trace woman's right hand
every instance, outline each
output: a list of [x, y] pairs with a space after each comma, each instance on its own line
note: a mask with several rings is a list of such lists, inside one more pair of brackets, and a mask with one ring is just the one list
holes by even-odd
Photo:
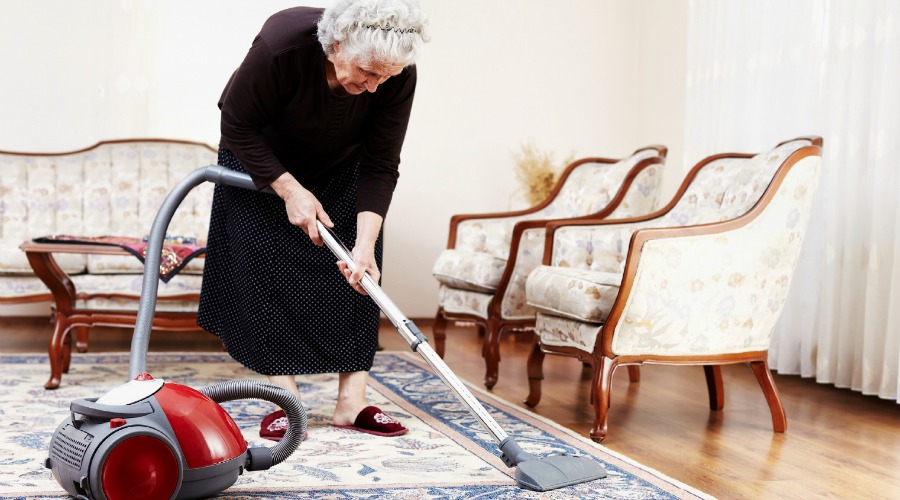
[[319, 220], [328, 228], [335, 226], [315, 195], [301, 185], [291, 174], [286, 172], [272, 183], [271, 186], [285, 202], [285, 210], [290, 223], [302, 229], [318, 247], [324, 244], [317, 227], [316, 221]]

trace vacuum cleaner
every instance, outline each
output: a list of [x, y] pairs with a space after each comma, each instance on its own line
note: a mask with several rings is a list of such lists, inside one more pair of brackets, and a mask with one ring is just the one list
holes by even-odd
[[[285, 460], [296, 450], [306, 432], [307, 416], [298, 398], [283, 388], [251, 380], [227, 381], [198, 390], [152, 377], [146, 370], [146, 357], [157, 297], [163, 241], [172, 215], [189, 190], [197, 184], [193, 175], [181, 182], [165, 199], [150, 231], [139, 305], [131, 347], [129, 381], [98, 398], [81, 399], [70, 402], [70, 416], [59, 424], [50, 441], [49, 457], [44, 461], [55, 480], [71, 495], [78, 499], [143, 500], [202, 498], [213, 496], [233, 485], [243, 471], [265, 470]], [[274, 447], [250, 448], [234, 421], [218, 403], [247, 398], [269, 401], [281, 407], [289, 420], [285, 437]]]
[[[537, 491], [546, 491], [603, 478], [608, 474], [603, 466], [591, 458], [563, 454], [540, 457], [524, 451], [512, 436], [508, 435], [429, 345], [425, 336], [400, 310], [369, 275], [365, 273], [361, 285], [414, 351], [418, 353], [475, 417], [497, 441], [503, 462], [509, 467], [516, 467], [515, 478], [520, 487]], [[85, 498], [114, 498], [104, 493], [104, 475], [113, 476], [118, 470], [104, 468], [113, 449], [106, 448], [99, 454], [92, 437], [64, 437], [71, 427], [81, 431], [85, 426], [83, 422], [110, 417], [105, 426], [113, 429], [115, 418], [132, 422], [134, 417], [117, 416], [123, 405], [112, 411], [85, 409], [85, 404], [75, 401], [72, 407], [72, 418], [61, 423], [53, 437], [48, 465], [56, 478], [67, 491]], [[145, 272], [140, 303], [131, 354], [131, 378], [143, 378], [147, 347], [158, 285], [159, 256], [165, 231], [174, 211], [191, 189], [206, 181], [253, 190], [257, 190], [248, 174], [234, 171], [218, 165], [197, 168], [174, 187], [162, 204], [151, 231], [145, 268], [157, 272]], [[252, 449], [234, 459], [218, 462], [236, 464], [243, 460], [241, 467], [251, 471], [270, 466], [283, 460], [293, 452], [306, 429], [306, 416], [295, 397], [285, 391], [279, 394], [281, 400], [291, 397], [293, 401], [275, 402], [285, 409], [290, 425], [285, 439], [268, 454], [269, 448]], [[211, 495], [232, 485], [241, 469], [225, 473], [226, 478], [222, 478], [210, 469], [208, 473], [198, 472], [211, 466], [185, 469], [183, 454], [168, 442], [155, 435], [173, 453], [174, 459], [161, 452], [157, 453], [171, 463], [177, 462], [178, 477], [169, 481], [179, 485], [169, 498], [183, 498]], [[223, 402], [227, 398], [260, 397], [243, 395], [249, 391], [241, 384], [226, 382], [200, 391], [214, 401]], [[351, 270], [355, 268], [350, 252], [332, 231], [319, 222], [318, 229], [327, 247], [340, 260], [346, 262]], [[120, 452], [118, 458], [130, 459], [146, 447], [134, 445]], [[53, 458], [56, 445], [62, 450], [56, 453], [62, 455], [72, 450], [74, 441], [75, 459]], [[260, 384], [254, 394], [284, 391], [266, 384]], [[136, 400], [123, 406], [139, 406], [150, 401]], [[197, 432], [193, 444], [201, 443], [206, 437]], [[102, 413], [104, 417], [93, 417], [78, 411]], [[163, 428], [145, 426], [162, 435]], [[155, 467], [157, 462], [150, 461], [143, 469]], [[152, 380], [133, 380], [134, 385]], [[80, 425], [76, 425], [76, 415], [83, 419]], [[98, 459], [86, 460], [88, 456], [100, 455]], [[190, 484], [186, 484], [182, 476], [188, 476]], [[274, 195], [270, 187], [262, 190]], [[106, 407], [102, 401], [93, 404]], [[224, 418], [219, 416], [212, 420], [220, 421]], [[131, 496], [122, 498], [152, 498]], [[86, 451], [77, 451], [81, 445]]]

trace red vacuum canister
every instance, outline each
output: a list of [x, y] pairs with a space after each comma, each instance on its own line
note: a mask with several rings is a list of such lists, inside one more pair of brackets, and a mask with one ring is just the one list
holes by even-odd
[[[231, 486], [244, 470], [261, 470], [281, 461], [272, 455], [275, 448], [250, 448], [229, 414], [206, 393], [211, 394], [220, 401], [252, 397], [282, 389], [251, 381], [226, 382], [199, 391], [186, 386], [155, 379], [147, 373], [141, 373], [134, 379], [97, 399], [84, 399], [71, 402], [71, 417], [60, 424], [51, 440], [49, 457], [45, 464], [62, 487], [75, 497], [117, 500], [195, 498], [211, 496]], [[305, 431], [306, 419], [304, 413], [299, 420], [295, 418], [296, 431]]]

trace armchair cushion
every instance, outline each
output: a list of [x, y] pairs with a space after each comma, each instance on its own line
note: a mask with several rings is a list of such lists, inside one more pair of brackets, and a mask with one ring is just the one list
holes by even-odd
[[530, 274], [526, 283], [526, 292], [528, 304], [539, 311], [587, 322], [602, 323], [608, 317], [619, 291], [622, 275], [618, 273], [614, 273], [562, 267], [540, 266]]
[[487, 319], [488, 315], [488, 308], [494, 294], [466, 290], [462, 290], [445, 285], [440, 285], [438, 298], [444, 309], [449, 312], [459, 314], [468, 314]]
[[573, 347], [588, 352], [593, 352], [602, 325], [584, 322], [538, 312], [536, 318], [535, 332], [539, 335], [541, 344], [562, 347]]
[[492, 292], [496, 290], [506, 266], [507, 260], [492, 255], [488, 253], [453, 249], [449, 249], [442, 252], [435, 263], [433, 270], [433, 274], [440, 283], [459, 289], [483, 292]]

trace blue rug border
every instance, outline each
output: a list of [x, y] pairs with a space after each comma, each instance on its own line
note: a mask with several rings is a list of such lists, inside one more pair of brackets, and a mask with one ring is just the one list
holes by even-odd
[[[552, 443], [556, 445], [555, 453], [589, 457], [602, 464], [610, 475], [618, 474], [633, 477], [646, 487], [655, 489], [659, 496], [653, 498], [679, 498], [647, 480], [606, 461], [583, 448], [577, 448], [538, 428], [508, 411], [500, 409], [476, 391], [471, 391], [476, 398], [501, 425], [506, 420], [514, 420], [530, 427], [532, 433], [539, 433], [540, 438], [529, 437], [529, 440], [540, 441], [545, 444]], [[497, 443], [476, 418], [474, 416], [466, 420], [439, 417], [447, 425], [498, 458], [502, 455]], [[443, 411], [434, 407], [443, 402], [430, 403], [422, 400], [418, 393], [412, 393], [397, 385], [394, 381], [380, 373], [375, 365], [370, 373], [370, 377], [404, 397], [407, 401], [428, 413], [437, 417]], [[446, 387], [440, 377], [413, 361], [405, 358], [403, 351], [396, 354], [390, 353], [391, 357], [410, 368], [424, 372], [428, 375], [416, 382], [436, 382]], [[521, 444], [527, 441], [521, 437], [505, 429], [503, 430]], [[680, 485], [673, 484], [661, 477], [655, 476], [658, 480], [666, 482], [681, 489]], [[458, 402], [450, 389], [446, 388], [451, 398]], [[507, 407], [516, 408], [506, 402]], [[392, 366], [391, 373], [397, 368]], [[459, 401], [460, 406], [465, 406]], [[468, 423], [473, 425], [462, 425]]]

